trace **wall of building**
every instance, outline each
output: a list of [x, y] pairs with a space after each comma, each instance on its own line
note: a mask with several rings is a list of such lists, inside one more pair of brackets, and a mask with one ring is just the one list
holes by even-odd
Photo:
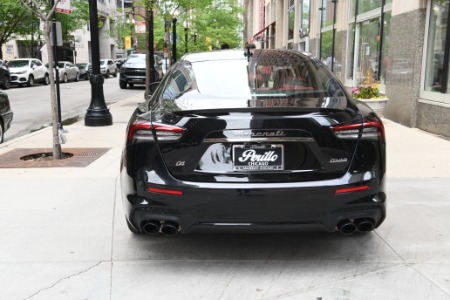
[[[421, 9], [411, 10], [401, 14], [395, 15], [391, 18], [389, 55], [391, 63], [391, 69], [386, 78], [386, 93], [389, 99], [386, 115], [386, 117], [407, 126], [412, 127], [417, 126], [418, 100], [421, 87], [421, 78], [423, 50], [425, 31], [426, 9], [422, 8]], [[410, 71], [404, 72], [405, 61], [410, 66]]]

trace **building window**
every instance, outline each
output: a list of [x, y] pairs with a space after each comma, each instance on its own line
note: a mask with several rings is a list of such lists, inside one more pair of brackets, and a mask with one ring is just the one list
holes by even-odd
[[429, 91], [441, 93], [449, 93], [448, 75], [449, 69], [449, 50], [450, 42], [447, 28], [449, 15], [449, 2], [441, 0], [433, 0], [431, 6], [428, 32], [427, 51], [426, 65], [425, 84], [425, 91]]
[[330, 70], [335, 71], [335, 65], [339, 65], [336, 61], [334, 56], [335, 40], [335, 35], [336, 31], [335, 27], [336, 17], [336, 0], [322, 0], [321, 13], [321, 24], [320, 47], [320, 58], [326, 65]]
[[288, 49], [292, 49], [293, 47], [294, 31], [295, 19], [295, 9], [294, 0], [289, 0], [288, 15], [288, 32], [287, 41], [288, 39], [287, 47]]
[[351, 81], [353, 86], [363, 83], [368, 77], [373, 78], [382, 84], [381, 91], [385, 90], [384, 86], [389, 67], [391, 63], [388, 55], [389, 41], [389, 33], [391, 14], [391, 4], [392, 0], [353, 0], [350, 2], [348, 38], [346, 73], [346, 78]]

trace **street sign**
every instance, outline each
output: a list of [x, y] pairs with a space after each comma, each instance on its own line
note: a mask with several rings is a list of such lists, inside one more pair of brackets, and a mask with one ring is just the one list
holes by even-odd
[[[61, 24], [60, 22], [56, 22], [56, 28], [57, 42], [57, 46], [61, 46], [63, 45], [62, 34], [62, 29]], [[52, 47], [54, 44], [53, 27], [52, 25], [50, 35], [51, 39], [51, 43]]]
[[67, 14], [71, 14], [72, 12], [71, 1], [69, 0], [61, 0], [56, 6], [56, 7], [55, 11], [61, 13]]

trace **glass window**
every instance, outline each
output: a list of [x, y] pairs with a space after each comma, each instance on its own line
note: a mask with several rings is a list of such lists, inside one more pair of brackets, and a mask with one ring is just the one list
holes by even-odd
[[329, 31], [323, 32], [321, 35], [322, 44], [321, 51], [321, 58], [324, 63], [331, 69], [331, 65], [332, 47], [333, 29]]
[[386, 82], [386, 78], [387, 74], [391, 71], [391, 60], [389, 54], [389, 39], [390, 27], [391, 13], [390, 11], [384, 14], [383, 34], [382, 41], [383, 41], [382, 46], [381, 70], [380, 79], [380, 83], [385, 84]]
[[368, 78], [377, 78], [378, 74], [378, 64], [380, 40], [379, 34], [380, 24], [380, 18], [375, 18], [361, 23], [360, 36], [359, 42], [358, 77], [358, 82], [360, 83], [364, 82]]
[[355, 43], [354, 45], [355, 33], [355, 23], [353, 23], [349, 25], [349, 32], [348, 47], [349, 51], [347, 51], [347, 55], [346, 66], [347, 75], [346, 78], [348, 79], [352, 79], [353, 77], [353, 71], [354, 55]]
[[[443, 79], [445, 50], [447, 26], [447, 19], [449, 15], [449, 2], [445, 0], [433, 0], [431, 7], [431, 11], [428, 36], [427, 63], [425, 81], [425, 91], [433, 91], [440, 92], [442, 87]], [[449, 92], [447, 88], [447, 93]]]
[[293, 6], [288, 12], [288, 40], [292, 40], [294, 37], [294, 33], [295, 15], [295, 11]]
[[310, 23], [310, 0], [304, 0], [302, 4], [302, 23], [301, 28], [304, 34], [309, 33]]
[[359, 1], [358, 6], [358, 14], [361, 14], [377, 8], [380, 8], [382, 4], [382, 0], [365, 0], [363, 1]]
[[330, 0], [323, 0], [322, 3], [322, 17], [321, 15], [322, 21], [322, 28], [325, 27], [329, 26], [333, 24], [334, 10], [334, 3]]

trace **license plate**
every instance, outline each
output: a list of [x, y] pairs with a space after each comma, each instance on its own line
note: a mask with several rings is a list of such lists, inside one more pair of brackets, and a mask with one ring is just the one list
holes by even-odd
[[275, 144], [271, 145], [233, 145], [233, 171], [275, 171], [284, 170], [283, 145], [279, 144]]

